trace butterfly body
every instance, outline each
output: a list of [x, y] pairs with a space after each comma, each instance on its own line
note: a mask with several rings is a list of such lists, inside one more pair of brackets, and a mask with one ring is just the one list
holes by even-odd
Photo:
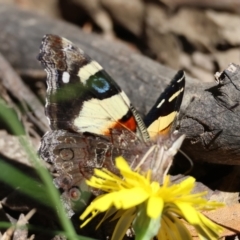
[[94, 168], [106, 168], [111, 171], [118, 174], [114, 161], [117, 156], [123, 156], [129, 163], [132, 168], [138, 168], [144, 171], [152, 169], [154, 178], [159, 182], [185, 137], [178, 134], [172, 134], [171, 128], [180, 108], [184, 90], [185, 79], [183, 71], [179, 71], [170, 84], [162, 94], [143, 121], [126, 95], [116, 83], [97, 62], [93, 60], [74, 44], [66, 39], [53, 35], [46, 35], [43, 39], [38, 58], [47, 72], [47, 97], [45, 109], [51, 130], [44, 135], [39, 152], [42, 158], [53, 165], [55, 176], [55, 184], [65, 191], [69, 191], [74, 187], [78, 187], [83, 180], [92, 176]]

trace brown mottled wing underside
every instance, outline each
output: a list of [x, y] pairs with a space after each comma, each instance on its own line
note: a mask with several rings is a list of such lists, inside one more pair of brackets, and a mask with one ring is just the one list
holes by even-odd
[[149, 147], [146, 143], [141, 142], [137, 139], [132, 139], [132, 134], [128, 135], [128, 131], [119, 133], [117, 130], [113, 130], [111, 137], [98, 136], [87, 134], [71, 133], [64, 130], [57, 130], [53, 131], [50, 131], [45, 134], [42, 139], [39, 151], [41, 158], [50, 163], [53, 167], [54, 182], [57, 187], [65, 191], [68, 197], [74, 199], [74, 194], [72, 194], [72, 189], [78, 190], [83, 183], [92, 176], [94, 168], [106, 168], [112, 172], [119, 174], [119, 173], [115, 167], [114, 161], [117, 156], [123, 156], [131, 164], [136, 165], [139, 161], [139, 160]]

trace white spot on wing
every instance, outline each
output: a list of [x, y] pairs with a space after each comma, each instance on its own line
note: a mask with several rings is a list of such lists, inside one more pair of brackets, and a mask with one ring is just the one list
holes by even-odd
[[163, 100], [157, 105], [157, 108], [160, 108], [165, 101], [165, 99], [161, 99]]
[[182, 81], [185, 77], [185, 74], [183, 73], [182, 79], [181, 77], [179, 80], [177, 80], [178, 83]]
[[68, 72], [64, 72], [62, 76], [62, 79], [63, 83], [69, 83], [70, 77], [69, 73]]

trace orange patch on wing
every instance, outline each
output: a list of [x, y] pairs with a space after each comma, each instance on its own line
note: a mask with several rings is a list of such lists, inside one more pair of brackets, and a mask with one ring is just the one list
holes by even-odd
[[137, 125], [135, 118], [133, 116], [131, 117], [126, 121], [121, 121], [118, 123], [121, 127], [125, 126], [126, 128], [134, 132], [136, 131]]
[[151, 131], [153, 132], [149, 132], [151, 139], [156, 139], [154, 138], [160, 135], [168, 135], [171, 130], [171, 128], [172, 124], [169, 125], [169, 126], [164, 129], [161, 129], [163, 130], [156, 132], [158, 131], [155, 132]]
[[172, 124], [171, 123], [168, 127], [158, 132], [158, 135], [165, 135], [169, 134], [169, 133], [171, 129]]
[[136, 132], [137, 126], [137, 124], [135, 119], [133, 116], [131, 117], [125, 121], [122, 120], [118, 121], [107, 129], [108, 130], [104, 131], [104, 135], [110, 135], [110, 129], [127, 129], [131, 131]]

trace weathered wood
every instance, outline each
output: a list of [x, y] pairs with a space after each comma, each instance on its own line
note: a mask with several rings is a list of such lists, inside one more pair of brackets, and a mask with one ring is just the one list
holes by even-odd
[[240, 160], [240, 129], [239, 125], [240, 115], [240, 108], [239, 104], [240, 94], [240, 66], [232, 64], [218, 77], [219, 84], [205, 89], [200, 94], [196, 94], [186, 110], [181, 120], [181, 131], [188, 135], [183, 147], [184, 151], [194, 160], [206, 160], [213, 163], [235, 164], [239, 166]]
[[[93, 34], [85, 34], [78, 28], [70, 24], [63, 22], [49, 19], [11, 7], [1, 5], [0, 10], [0, 29], [1, 33], [0, 44], [0, 50], [12, 65], [16, 69], [25, 73], [31, 70], [39, 71], [41, 67], [36, 59], [42, 36], [47, 33], [57, 34], [68, 38], [77, 44], [91, 56], [99, 62], [121, 86], [141, 113], [145, 114], [158, 96], [169, 82], [171, 77], [174, 75], [174, 71], [163, 66], [137, 53], [120, 43], [107, 41]], [[207, 161], [212, 163], [231, 164], [239, 164], [239, 143], [240, 129], [238, 124], [239, 118], [239, 91], [235, 88], [231, 81], [227, 84], [221, 86], [216, 84], [203, 83], [199, 81], [187, 77], [186, 89], [184, 99], [182, 106], [182, 112], [180, 124], [180, 131], [187, 134], [187, 139], [182, 149], [195, 161]], [[240, 78], [236, 76], [235, 81], [240, 81]], [[235, 74], [240, 71], [237, 67]]]

